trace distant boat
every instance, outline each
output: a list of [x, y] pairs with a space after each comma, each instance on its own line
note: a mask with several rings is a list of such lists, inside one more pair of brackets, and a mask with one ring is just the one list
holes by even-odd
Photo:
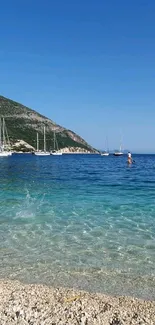
[[58, 151], [59, 150], [58, 146], [58, 142], [57, 142], [55, 130], [53, 131], [54, 135], [54, 150], [53, 150], [49, 153], [52, 155], [60, 155], [58, 156], [62, 155], [62, 152]]
[[101, 156], [109, 156], [109, 152], [105, 152], [107, 151], [103, 152], [102, 151]]
[[33, 153], [37, 156], [49, 156], [50, 154], [50, 152], [47, 152], [46, 149], [46, 140], [45, 125], [44, 128], [44, 150], [43, 151], [39, 150], [39, 140], [38, 131], [37, 134], [37, 150]]
[[10, 148], [10, 143], [7, 130], [5, 123], [5, 122], [4, 118], [0, 118], [0, 157], [7, 157], [12, 155], [12, 152], [7, 148]]
[[120, 143], [120, 149], [119, 150], [114, 152], [114, 156], [122, 156], [124, 154], [122, 150], [122, 145]]
[[114, 154], [114, 156], [122, 156], [124, 153], [120, 151], [116, 151]]
[[106, 145], [105, 146], [106, 150], [101, 153], [101, 156], [109, 156], [108, 142], [108, 140], [106, 137]]

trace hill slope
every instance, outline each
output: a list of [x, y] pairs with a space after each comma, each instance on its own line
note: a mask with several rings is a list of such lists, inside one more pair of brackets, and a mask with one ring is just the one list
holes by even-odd
[[6, 98], [0, 95], [0, 117], [4, 117], [6, 123], [7, 129], [11, 143], [15, 143], [18, 140], [23, 140], [25, 141], [34, 147], [36, 147], [36, 133], [39, 132], [39, 145], [40, 149], [43, 149], [43, 127], [46, 126], [46, 145], [48, 150], [53, 149], [53, 131], [55, 130], [58, 143], [60, 149], [66, 147], [79, 147], [84, 148], [92, 152], [96, 151], [85, 141], [85, 140], [72, 131], [64, 128], [46, 117], [27, 107], [23, 105], [12, 100]]

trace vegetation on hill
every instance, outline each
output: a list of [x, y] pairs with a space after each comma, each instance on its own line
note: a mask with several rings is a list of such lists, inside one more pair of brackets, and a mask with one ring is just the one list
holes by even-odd
[[0, 95], [0, 117], [4, 117], [6, 122], [7, 130], [9, 135], [10, 141], [13, 145], [17, 140], [22, 140], [30, 144], [31, 146], [36, 147], [36, 135], [38, 131], [39, 137], [39, 149], [43, 149], [43, 130], [46, 125], [46, 144], [47, 150], [52, 150], [53, 148], [54, 131], [55, 129], [58, 145], [60, 149], [66, 147], [79, 147], [84, 148], [91, 151], [95, 151], [87, 142], [75, 133], [62, 127], [46, 117], [27, 107], [12, 100], [6, 98]]

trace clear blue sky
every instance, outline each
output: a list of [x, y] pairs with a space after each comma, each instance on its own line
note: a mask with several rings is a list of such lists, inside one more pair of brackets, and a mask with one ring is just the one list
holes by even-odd
[[47, 116], [62, 125], [73, 130], [82, 136], [95, 147], [104, 148], [105, 139], [108, 134], [110, 148], [118, 148], [120, 139], [120, 131], [123, 135], [124, 147], [134, 151], [146, 151], [155, 152], [155, 0], [111, 0], [107, 1], [101, 0], [41, 0], [7, 0], [1, 4], [0, 13], [0, 94], [20, 102]]

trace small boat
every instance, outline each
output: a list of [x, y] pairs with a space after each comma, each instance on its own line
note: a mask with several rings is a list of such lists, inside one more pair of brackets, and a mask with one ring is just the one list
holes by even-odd
[[101, 153], [101, 156], [109, 156], [108, 142], [108, 138], [106, 138], [106, 142], [105, 146], [107, 149]]
[[51, 154], [49, 152], [39, 151], [38, 152], [34, 152], [35, 155], [38, 156], [49, 156]]
[[56, 137], [56, 133], [54, 129], [53, 134], [54, 132], [54, 150], [53, 150], [49, 153], [52, 155], [58, 156], [62, 155], [62, 152], [59, 151], [58, 144]]
[[12, 153], [9, 149], [10, 147], [10, 143], [7, 131], [7, 128], [6, 127], [4, 118], [0, 119], [0, 157], [7, 157], [12, 155]]
[[120, 147], [118, 151], [115, 151], [113, 155], [116, 156], [122, 156], [124, 154], [122, 150], [122, 143], [120, 141]]
[[62, 152], [58, 152], [53, 150], [50, 154], [53, 155], [57, 155], [58, 156], [62, 155]]
[[49, 156], [50, 154], [50, 152], [47, 152], [46, 149], [46, 138], [45, 129], [45, 125], [44, 127], [44, 150], [43, 151], [39, 150], [39, 140], [38, 131], [37, 134], [37, 150], [33, 153], [37, 156]]
[[101, 156], [109, 156], [109, 152], [108, 152], [104, 151], [106, 152], [101, 153]]
[[122, 156], [124, 153], [121, 151], [115, 151], [114, 154], [114, 156]]

